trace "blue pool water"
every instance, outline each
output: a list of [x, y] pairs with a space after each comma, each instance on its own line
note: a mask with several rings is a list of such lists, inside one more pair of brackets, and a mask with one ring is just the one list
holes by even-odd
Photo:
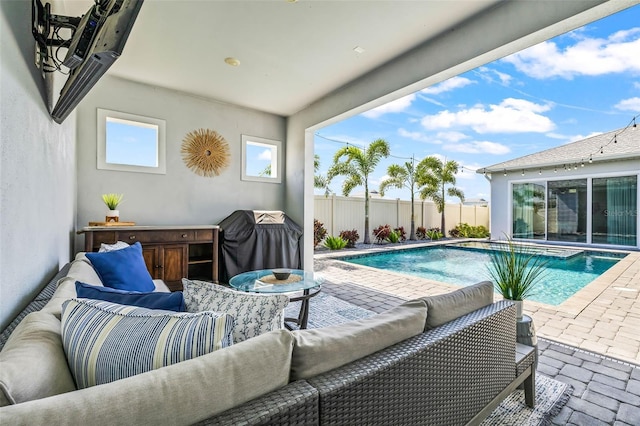
[[[489, 247], [481, 248], [475, 247], [444, 246], [416, 248], [342, 258], [344, 261], [376, 268], [394, 271], [452, 284], [466, 286], [481, 281], [490, 279], [487, 269], [490, 258], [488, 253]], [[586, 251], [567, 257], [544, 256], [549, 260], [547, 267], [550, 271], [537, 284], [534, 293], [528, 299], [551, 305], [559, 305], [618, 262], [625, 254]]]

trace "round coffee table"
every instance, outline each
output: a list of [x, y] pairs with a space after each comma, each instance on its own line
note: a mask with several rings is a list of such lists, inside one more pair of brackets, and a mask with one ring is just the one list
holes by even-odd
[[229, 285], [235, 289], [248, 292], [281, 294], [303, 292], [299, 295], [290, 295], [290, 302], [301, 301], [301, 307], [300, 312], [297, 318], [285, 317], [285, 326], [290, 330], [294, 328], [288, 323], [296, 324], [299, 329], [306, 329], [307, 327], [309, 312], [309, 300], [320, 292], [323, 278], [311, 272], [306, 272], [302, 270], [293, 269], [288, 280], [276, 280], [271, 269], [265, 269], [245, 272], [232, 277], [229, 281]]

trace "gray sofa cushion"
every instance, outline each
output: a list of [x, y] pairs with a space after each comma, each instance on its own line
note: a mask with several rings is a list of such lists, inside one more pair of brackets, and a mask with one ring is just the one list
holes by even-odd
[[52, 314], [44, 312], [34, 312], [27, 315], [12, 333], [0, 355], [0, 406], [20, 403], [76, 390], [74, 382], [68, 367], [61, 339], [60, 321]]
[[291, 380], [295, 380], [309, 378], [349, 363], [413, 336], [420, 334], [423, 330], [427, 313], [425, 302], [421, 300], [413, 300], [382, 313], [368, 318], [317, 329], [292, 331], [295, 341], [292, 355]]
[[440, 295], [424, 297], [420, 299], [426, 302], [428, 309], [428, 314], [425, 326], [425, 331], [439, 326], [490, 304], [493, 303], [493, 283], [489, 281], [485, 281], [448, 293]]
[[127, 425], [146, 426], [192, 424], [239, 405], [286, 385], [288, 381], [291, 358], [292, 336], [286, 329], [270, 332], [224, 349], [186, 361], [113, 382], [47, 398], [0, 408], [0, 423], [9, 425], [26, 424], [31, 426], [92, 424]]

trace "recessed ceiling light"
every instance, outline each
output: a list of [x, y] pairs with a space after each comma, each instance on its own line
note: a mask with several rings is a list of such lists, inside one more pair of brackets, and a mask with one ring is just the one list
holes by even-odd
[[365, 49], [359, 46], [357, 46], [353, 49], [356, 53], [361, 54], [365, 52]]
[[238, 66], [240, 65], [240, 61], [237, 59], [232, 57], [228, 57], [224, 59], [224, 62], [231, 66]]
[[294, 3], [298, 1], [299, 0], [285, 0], [290, 3]]

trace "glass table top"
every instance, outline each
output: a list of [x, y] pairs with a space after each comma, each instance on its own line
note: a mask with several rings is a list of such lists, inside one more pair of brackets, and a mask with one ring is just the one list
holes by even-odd
[[[272, 269], [271, 269], [244, 272], [233, 277], [229, 281], [230, 286], [241, 291], [245, 291], [263, 293], [285, 293], [311, 289], [320, 286], [324, 280], [321, 276], [312, 272], [307, 272], [295, 269], [291, 270], [291, 275], [288, 280], [277, 281], [273, 275]], [[290, 282], [292, 277], [299, 279], [294, 282]]]

